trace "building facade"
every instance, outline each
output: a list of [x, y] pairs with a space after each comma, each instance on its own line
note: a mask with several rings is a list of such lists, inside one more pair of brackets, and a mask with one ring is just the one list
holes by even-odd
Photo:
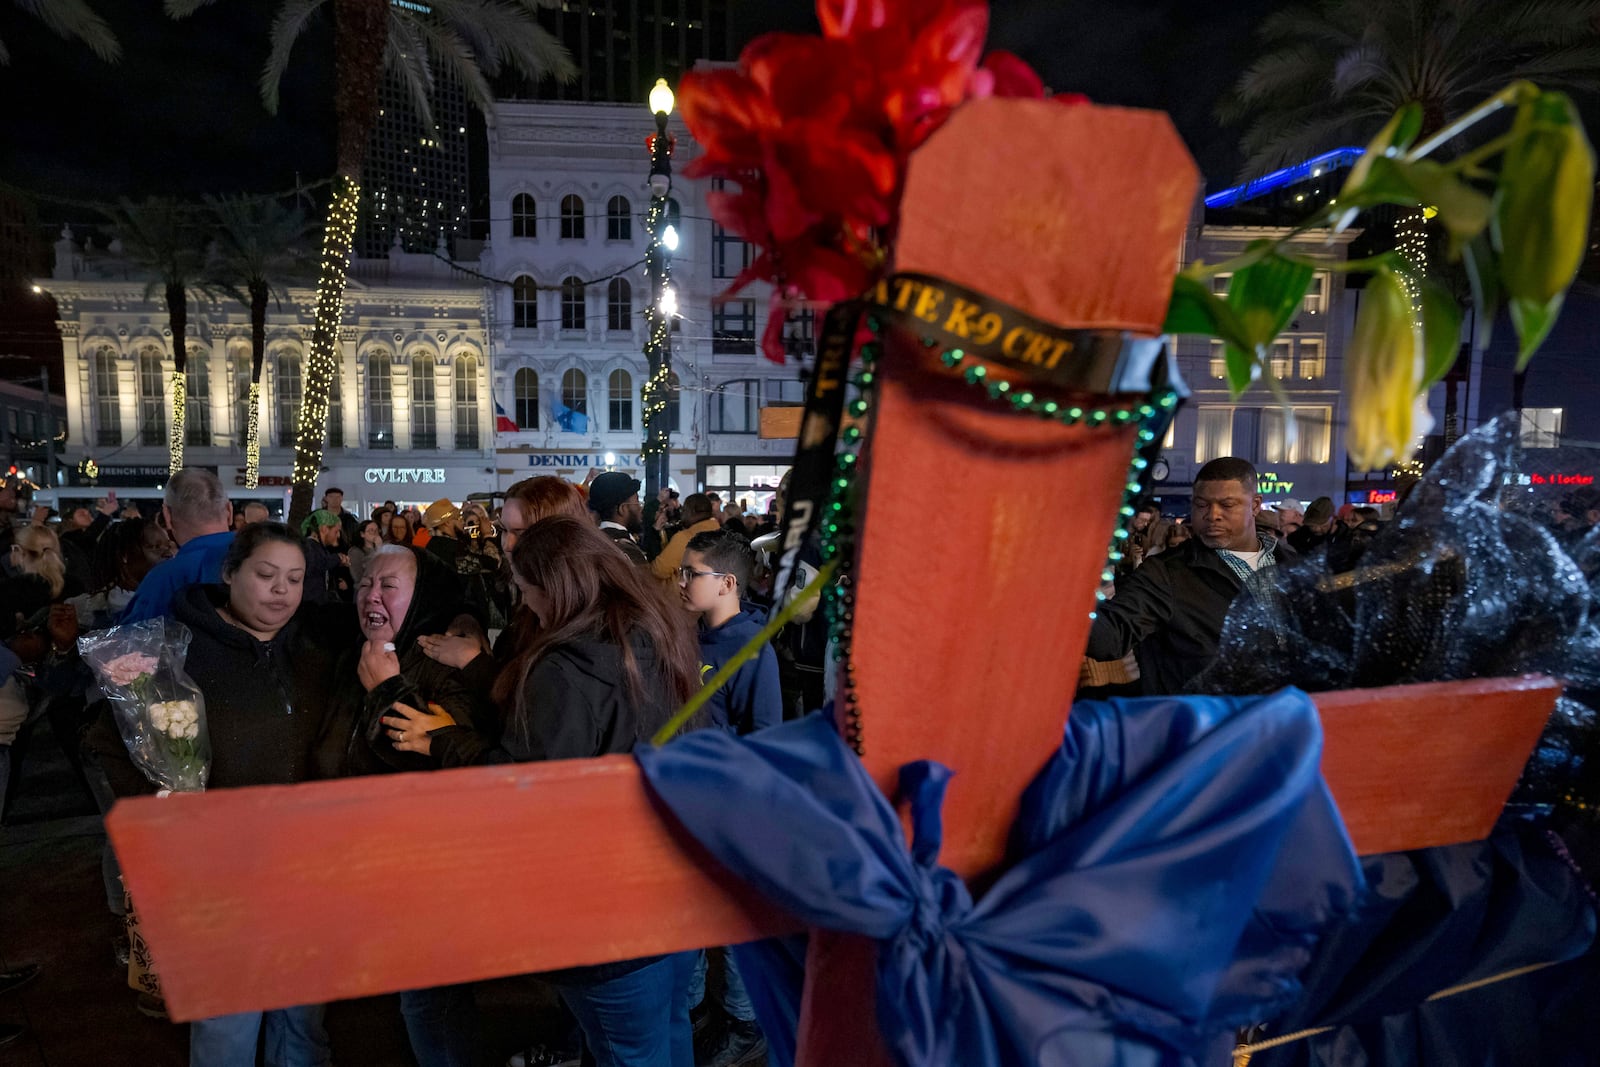
[[356, 256], [372, 259], [386, 257], [394, 246], [415, 253], [433, 248], [442, 233], [453, 244], [455, 238], [469, 236], [470, 177], [469, 165], [468, 106], [464, 85], [447, 70], [441, 70], [430, 98], [432, 122], [424, 124], [406, 86], [395, 71], [385, 72], [379, 90], [379, 112], [363, 162], [360, 204], [354, 248]]
[[[424, 505], [446, 495], [456, 500], [495, 489], [493, 417], [483, 284], [429, 254], [401, 254], [382, 260], [355, 260], [346, 296], [321, 489], [340, 487], [352, 512], [387, 500]], [[64, 350], [67, 444], [62, 451], [67, 477], [60, 499], [93, 499], [114, 487], [124, 499], [157, 498], [166, 479], [174, 344], [161, 302], [145, 300], [142, 280], [107, 281], [87, 276], [70, 235], [58, 245], [54, 277], [37, 282], [56, 299]], [[280, 515], [290, 488], [295, 426], [304, 390], [315, 303], [314, 290], [295, 287], [281, 306], [270, 306], [260, 384], [260, 485], [255, 491], [243, 488], [252, 362], [248, 309], [230, 300], [191, 297], [187, 368], [187, 465], [216, 471], [235, 501], [260, 500]]]
[[[644, 267], [649, 162], [644, 142], [654, 129], [654, 119], [642, 104], [501, 101], [489, 134], [492, 229], [482, 256], [483, 274], [492, 275], [489, 330], [496, 402], [505, 417], [496, 441], [501, 482], [530, 474], [553, 473], [580, 480], [596, 469], [621, 469], [643, 478], [638, 455], [643, 438], [641, 390], [647, 376], [645, 308], [652, 295]], [[758, 339], [766, 321], [769, 291], [759, 285], [724, 303], [715, 300], [752, 258], [751, 247], [714, 224], [705, 205], [710, 183], [680, 177], [698, 149], [676, 120], [671, 217], [679, 237], [670, 272], [679, 312], [672, 331], [671, 482], [681, 493], [714, 489], [765, 508], [792, 454], [793, 441], [759, 438], [760, 408], [803, 402], [802, 366], [811, 349], [813, 316], [797, 315], [790, 331], [795, 359], [781, 367], [758, 355]]]
[[[1260, 380], [1236, 400], [1228, 387], [1222, 342], [1190, 337], [1179, 338], [1176, 347], [1180, 370], [1192, 393], [1175, 420], [1164, 445], [1156, 491], [1170, 511], [1185, 511], [1196, 471], [1208, 460], [1229, 455], [1250, 460], [1259, 472], [1264, 504], [1300, 506], [1324, 494], [1342, 504], [1346, 490], [1342, 355], [1354, 314], [1354, 291], [1346, 289], [1344, 273], [1318, 269], [1312, 286], [1286, 330], [1274, 344], [1269, 366], [1280, 387], [1277, 393]], [[1282, 238], [1289, 230], [1254, 226], [1200, 224], [1191, 229], [1185, 248], [1185, 262], [1217, 263], [1242, 254], [1253, 240]], [[1346, 259], [1352, 233], [1332, 238], [1318, 230], [1290, 243], [1293, 253], [1332, 264]], [[1212, 280], [1216, 293], [1225, 294], [1232, 277], [1220, 274]]]

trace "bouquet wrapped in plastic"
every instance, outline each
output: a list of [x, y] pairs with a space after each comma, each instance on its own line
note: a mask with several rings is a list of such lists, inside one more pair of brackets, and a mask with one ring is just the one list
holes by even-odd
[[186, 626], [169, 619], [153, 619], [106, 629], [79, 639], [79, 652], [112, 705], [114, 718], [131, 759], [160, 788], [176, 792], [195, 792], [204, 790], [211, 762], [203, 695], [182, 668], [192, 635]]

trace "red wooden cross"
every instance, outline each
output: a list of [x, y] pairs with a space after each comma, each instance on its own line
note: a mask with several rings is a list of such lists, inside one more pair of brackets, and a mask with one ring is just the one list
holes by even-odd
[[[107, 821], [176, 1020], [346, 998], [750, 940], [795, 930], [798, 924], [719, 868], [655, 809], [631, 758], [602, 759], [460, 770], [120, 802]], [[998, 409], [962, 382], [917, 371], [917, 345], [889, 337], [864, 465], [870, 487], [859, 548], [853, 645], [866, 766], [886, 791], [903, 762], [932, 757], [958, 770], [945, 804], [943, 861], [970, 881], [995, 870], [1023, 788], [1057, 748], [1134, 442], [1132, 428], [1065, 426]], [[895, 265], [994, 294], [1050, 323], [1158, 333], [1198, 177], [1165, 115], [1110, 108], [989, 100], [967, 104], [916, 154], [908, 179]], [[1321, 695], [1326, 741], [1322, 767], [1357, 848], [1367, 854], [1485, 837], [1547, 718], [1557, 686], [1530, 678]], [[888, 1062], [872, 1028], [871, 944], [822, 932], [812, 938], [799, 1061], [812, 1067]], [[959, 501], [930, 515], [929, 500]]]

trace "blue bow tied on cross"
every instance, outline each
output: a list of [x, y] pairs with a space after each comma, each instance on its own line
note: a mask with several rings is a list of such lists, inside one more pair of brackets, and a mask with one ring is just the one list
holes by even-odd
[[[1364, 889], [1360, 869], [1319, 772], [1321, 728], [1309, 697], [1292, 688], [1266, 698], [1163, 698], [1080, 703], [1071, 710], [1062, 747], [1026, 792], [1013, 834], [1015, 861], [976, 903], [959, 877], [938, 863], [941, 806], [952, 772], [929, 760], [907, 764], [899, 777], [913, 825], [909, 848], [894, 810], [821, 713], [743, 738], [706, 730], [636, 755], [650, 786], [674, 817], [724, 865], [808, 925], [867, 936], [878, 942], [877, 1018], [889, 1048], [905, 1067], [1194, 1063], [1237, 1026], [1269, 1017], [1299, 994], [1297, 977], [1320, 933], [1352, 910]], [[799, 990], [796, 956], [768, 942], [738, 955], [779, 1065], [792, 1063]]]

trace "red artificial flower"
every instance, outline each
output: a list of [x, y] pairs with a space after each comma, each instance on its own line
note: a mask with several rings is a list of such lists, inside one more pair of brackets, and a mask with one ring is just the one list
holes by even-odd
[[856, 297], [881, 276], [893, 238], [907, 157], [966, 99], [990, 95], [1043, 97], [1043, 82], [1020, 58], [1000, 52], [980, 61], [989, 16], [985, 0], [817, 0], [822, 37], [771, 32], [752, 41], [742, 52], [738, 69], [688, 72], [678, 92], [685, 120], [704, 152], [684, 170], [686, 178], [709, 177], [738, 182], [739, 191], [715, 190], [708, 197], [711, 214], [722, 226], [761, 247], [761, 254], [729, 287], [729, 296], [756, 279], [773, 284], [773, 309], [761, 346], [770, 359], [783, 362], [782, 331], [789, 301], [798, 298], [827, 302]]

